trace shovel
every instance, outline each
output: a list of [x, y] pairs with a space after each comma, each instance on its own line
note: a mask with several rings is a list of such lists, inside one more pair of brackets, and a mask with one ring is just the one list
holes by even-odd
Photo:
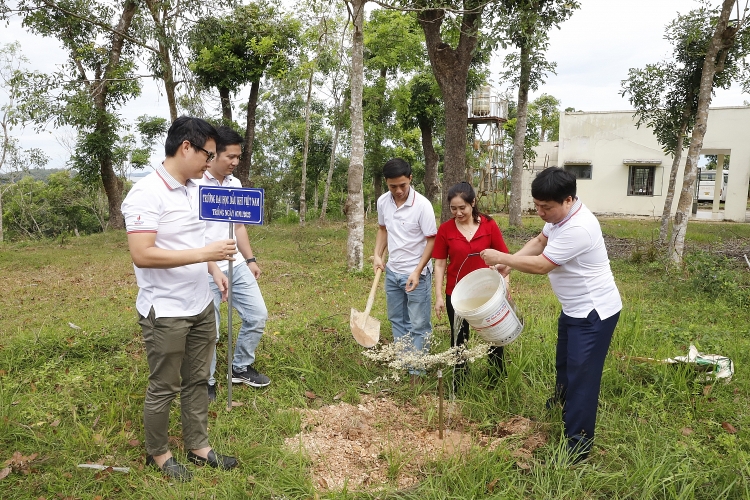
[[370, 348], [376, 345], [379, 341], [380, 325], [380, 321], [369, 316], [373, 303], [382, 270], [378, 268], [375, 273], [374, 279], [364, 313], [361, 313], [353, 308], [351, 309], [350, 326], [355, 339], [362, 347]]

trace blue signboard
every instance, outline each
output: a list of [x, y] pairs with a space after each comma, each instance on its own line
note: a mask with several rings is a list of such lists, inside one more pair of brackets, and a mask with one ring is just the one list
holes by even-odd
[[203, 220], [207, 220], [259, 225], [263, 225], [264, 190], [257, 188], [231, 188], [207, 186], [203, 185], [199, 187], [199, 204], [200, 208], [199, 217]]

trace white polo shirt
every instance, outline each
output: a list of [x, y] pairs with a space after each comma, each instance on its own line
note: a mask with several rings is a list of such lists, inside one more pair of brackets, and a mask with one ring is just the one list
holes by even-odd
[[[124, 216], [128, 234], [142, 232], [156, 233], [155, 246], [169, 250], [181, 250], [205, 247], [205, 224], [198, 216], [198, 185], [190, 179], [185, 186], [177, 181], [161, 165], [156, 170], [135, 184], [123, 202], [121, 209]], [[153, 306], [156, 317], [189, 317], [200, 313], [214, 300], [206, 278], [207, 266], [205, 262], [165, 269], [141, 268], [134, 266], [139, 291], [136, 301], [136, 308], [142, 316], [147, 316]]]
[[[205, 238], [207, 244], [215, 241], [229, 239], [229, 222], [210, 221], [205, 220], [206, 229]], [[235, 188], [242, 188], [240, 180], [231, 175], [225, 177], [222, 184], [206, 169], [202, 178], [195, 181], [200, 185], [204, 185], [216, 187]], [[245, 258], [237, 248], [237, 252], [234, 256], [235, 260], [234, 265], [244, 264]], [[228, 270], [228, 260], [216, 261], [221, 270], [226, 273]]]
[[563, 311], [566, 315], [576, 318], [585, 318], [595, 308], [601, 319], [606, 319], [622, 309], [622, 302], [611, 269], [599, 222], [596, 218], [580, 199], [576, 199], [566, 217], [556, 224], [546, 223], [542, 230], [548, 241], [542, 255], [558, 266], [548, 273], [552, 288], [562, 305]]
[[[387, 244], [389, 256], [386, 267], [397, 274], [411, 274], [420, 262], [427, 243], [426, 238], [435, 236], [437, 232], [434, 212], [431, 203], [411, 186], [406, 202], [398, 208], [390, 191], [380, 196], [377, 202], [378, 220], [379, 225], [385, 227], [387, 231]], [[432, 271], [432, 260], [430, 260], [421, 273]]]

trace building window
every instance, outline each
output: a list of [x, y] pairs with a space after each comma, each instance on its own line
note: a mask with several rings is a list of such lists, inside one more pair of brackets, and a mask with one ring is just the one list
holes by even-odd
[[654, 190], [655, 167], [651, 166], [630, 166], [629, 178], [628, 195], [631, 196], [653, 196]]
[[564, 165], [564, 170], [571, 173], [575, 175], [576, 179], [592, 179], [592, 164], [572, 164], [570, 165]]

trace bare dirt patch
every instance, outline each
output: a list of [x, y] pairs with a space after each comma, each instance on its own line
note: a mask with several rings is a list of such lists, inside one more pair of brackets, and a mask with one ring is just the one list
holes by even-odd
[[522, 417], [516, 417], [501, 423], [489, 434], [478, 432], [475, 425], [463, 417], [457, 403], [444, 402], [445, 426], [443, 440], [439, 439], [437, 407], [439, 401], [433, 396], [422, 396], [412, 403], [395, 401], [383, 395], [364, 395], [359, 404], [341, 403], [320, 408], [302, 410], [302, 433], [285, 440], [286, 446], [295, 451], [302, 450], [313, 462], [311, 469], [313, 483], [323, 490], [338, 490], [346, 485], [349, 490], [376, 490], [388, 485], [401, 489], [416, 485], [423, 476], [423, 464], [440, 458], [466, 454], [473, 448], [483, 448], [491, 452], [501, 445], [512, 451], [519, 467], [526, 468], [534, 450], [546, 443], [547, 438], [536, 423]]

